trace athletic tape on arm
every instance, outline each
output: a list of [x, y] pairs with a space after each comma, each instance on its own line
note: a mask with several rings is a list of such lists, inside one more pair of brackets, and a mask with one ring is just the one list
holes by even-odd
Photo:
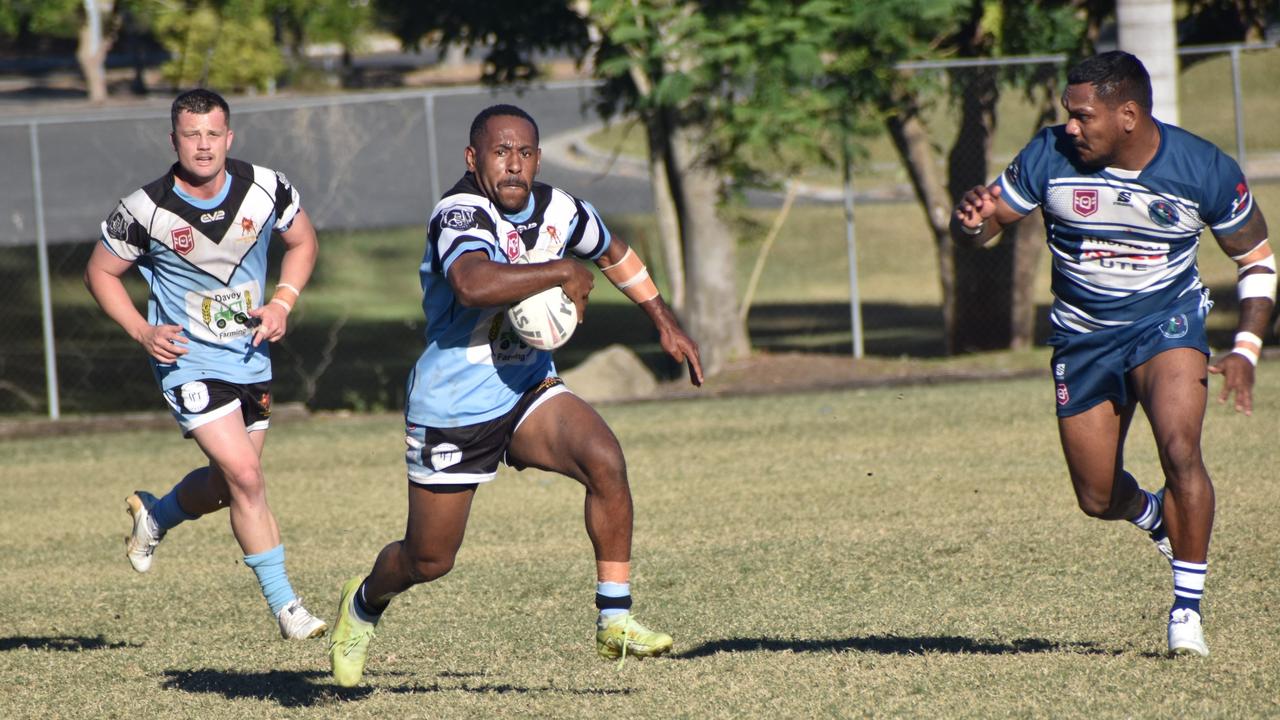
[[[1274, 301], [1277, 287], [1276, 260], [1268, 241], [1265, 239], [1247, 253], [1231, 258], [1238, 263], [1238, 296], [1240, 300], [1251, 298], [1264, 298]], [[1262, 268], [1263, 272], [1245, 274], [1256, 268]]]
[[637, 304], [642, 303], [657, 297], [659, 293], [644, 264], [629, 247], [623, 257], [615, 264], [602, 268], [603, 274], [625, 295]]

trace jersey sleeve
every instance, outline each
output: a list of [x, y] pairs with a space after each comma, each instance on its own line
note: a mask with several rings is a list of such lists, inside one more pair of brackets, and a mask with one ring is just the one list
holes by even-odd
[[283, 232], [289, 229], [301, 207], [300, 202], [300, 196], [297, 190], [283, 173], [275, 170], [276, 182], [276, 189], [274, 195], [274, 209], [277, 220], [274, 226], [275, 231]]
[[595, 208], [590, 203], [575, 198], [577, 213], [566, 246], [576, 257], [587, 260], [595, 260], [605, 253], [611, 242], [611, 235]]
[[1216, 236], [1228, 235], [1242, 228], [1254, 212], [1253, 197], [1242, 170], [1235, 160], [1217, 150], [1204, 186], [1205, 192], [1200, 216]]
[[137, 221], [122, 199], [115, 209], [101, 225], [101, 241], [115, 255], [130, 262], [138, 260], [147, 250], [149, 244], [146, 231]]
[[477, 250], [485, 252], [489, 259], [496, 261], [499, 255], [496, 223], [482, 207], [463, 203], [457, 203], [438, 208], [431, 221], [428, 232], [428, 255], [435, 258], [434, 269], [445, 276], [453, 262], [464, 253]]
[[1010, 207], [1022, 215], [1026, 215], [1043, 203], [1047, 178], [1048, 160], [1054, 148], [1054, 139], [1051, 128], [1040, 132], [1024, 147], [1007, 167], [997, 180], [997, 184], [1001, 189], [1001, 196]]

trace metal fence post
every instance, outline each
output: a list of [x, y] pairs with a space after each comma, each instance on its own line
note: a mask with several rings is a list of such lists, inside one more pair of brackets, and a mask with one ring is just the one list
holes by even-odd
[[29, 124], [29, 130], [37, 239], [37, 253], [42, 319], [47, 393], [50, 419], [57, 420], [60, 416], [60, 408], [54, 339], [49, 267], [42, 190], [42, 182], [37, 123], [33, 122]]
[[853, 357], [860, 360], [864, 355], [863, 330], [862, 323], [855, 234], [853, 182], [852, 177], [852, 161], [847, 139], [843, 151], [843, 196], [846, 227], [846, 240], [849, 263], [850, 298]]
[[431, 194], [429, 201], [432, 205], [440, 199], [441, 193], [436, 154], [437, 140], [434, 113], [434, 93], [428, 92], [424, 97], [426, 127], [428, 147], [428, 168]]
[[1243, 170], [1246, 165], [1246, 151], [1244, 117], [1242, 105], [1242, 94], [1240, 72], [1240, 45], [1232, 45], [1230, 52], [1234, 107], [1237, 154], [1237, 162]]

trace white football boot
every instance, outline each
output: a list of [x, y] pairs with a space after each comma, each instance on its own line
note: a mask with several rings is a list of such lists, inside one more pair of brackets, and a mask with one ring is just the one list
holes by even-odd
[[165, 531], [157, 525], [150, 511], [157, 501], [153, 495], [144, 491], [135, 491], [127, 500], [127, 507], [133, 521], [132, 533], [126, 539], [126, 548], [127, 556], [134, 570], [140, 573], [146, 573], [150, 568], [155, 548], [165, 536]]
[[314, 616], [302, 605], [301, 598], [296, 598], [284, 606], [277, 615], [282, 639], [303, 639], [322, 637], [328, 629], [326, 622]]
[[1204, 638], [1200, 614], [1188, 608], [1181, 608], [1171, 611], [1168, 627], [1168, 638], [1169, 654], [1174, 655], [1186, 655], [1209, 656], [1209, 651]]

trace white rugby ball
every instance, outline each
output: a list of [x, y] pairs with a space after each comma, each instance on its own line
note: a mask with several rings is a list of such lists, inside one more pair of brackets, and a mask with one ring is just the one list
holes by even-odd
[[[540, 350], [554, 350], [562, 346], [570, 339], [578, 324], [578, 313], [575, 305], [559, 285], [535, 294], [509, 307], [507, 317], [513, 329], [525, 344]], [[518, 264], [545, 262], [558, 259], [557, 255], [543, 249], [534, 249], [513, 261]]]

